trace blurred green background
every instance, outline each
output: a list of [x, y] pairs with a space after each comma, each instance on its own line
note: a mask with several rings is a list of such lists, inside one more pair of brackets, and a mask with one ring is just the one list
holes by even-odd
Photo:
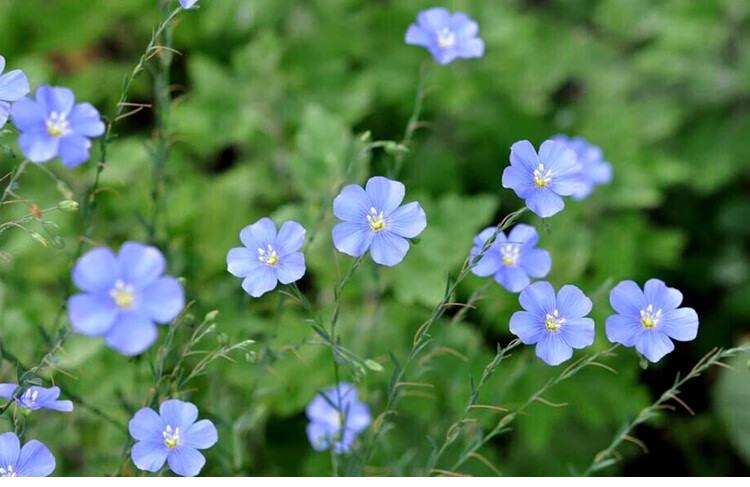
[[[523, 204], [499, 183], [513, 142], [527, 138], [537, 145], [554, 134], [582, 135], [602, 149], [614, 168], [614, 181], [583, 202], [567, 201], [565, 211], [546, 221], [524, 215], [541, 233], [540, 245], [553, 253], [550, 281], [557, 286], [573, 282], [591, 295], [610, 280], [660, 278], [681, 290], [702, 319], [698, 337], [644, 370], [632, 348], [604, 360], [620, 374], [590, 367], [548, 392], [545, 399], [569, 405], [558, 409], [535, 403], [510, 431], [480, 451], [504, 475], [564, 475], [582, 471], [618, 430], [710, 349], [737, 345], [750, 331], [750, 3], [745, 0], [445, 0], [448, 9], [464, 11], [479, 22], [486, 56], [433, 68], [422, 119], [430, 126], [418, 131], [402, 172], [408, 201], [419, 200], [427, 211], [428, 228], [400, 266], [380, 269], [367, 260], [346, 290], [339, 327], [345, 346], [384, 365], [385, 372], [369, 372], [358, 387], [376, 417], [383, 411], [391, 368], [388, 352], [403, 360], [415, 332], [441, 298], [448, 272], [456, 273], [471, 248], [473, 235]], [[348, 177], [344, 171], [365, 130], [376, 140], [399, 140], [411, 112], [421, 64], [430, 58], [426, 51], [402, 42], [407, 27], [432, 0], [200, 0], [201, 9], [181, 14], [174, 27], [171, 126], [174, 137], [164, 177], [164, 210], [155, 241], [168, 256], [170, 273], [184, 277], [195, 316], [219, 309], [218, 329], [234, 341], [257, 340], [255, 361], [217, 362], [184, 394], [219, 426], [220, 443], [208, 452], [204, 475], [329, 475], [330, 455], [311, 450], [305, 432], [304, 408], [320, 388], [334, 384], [330, 348], [301, 344], [314, 337], [302, 309], [275, 293], [252, 300], [225, 269], [225, 252], [239, 244], [238, 230], [268, 214], [278, 222], [293, 218], [318, 235], [305, 249], [308, 272], [299, 287], [327, 313], [331, 309], [333, 285], [352, 260], [334, 251], [330, 238], [332, 197], [340, 185], [385, 173], [392, 157], [379, 149], [358, 160]], [[112, 113], [125, 74], [131, 71], [162, 15], [155, 0], [0, 0], [0, 50], [10, 69], [23, 68], [35, 86], [48, 83], [73, 87], [79, 100], [91, 101], [105, 114]], [[436, 343], [406, 377], [436, 387], [410, 390], [364, 473], [423, 475], [432, 437], [441, 441], [469, 399], [470, 376], [477, 380], [497, 345], [509, 343], [508, 319], [519, 308], [517, 297], [492, 284], [486, 297], [458, 323], [450, 323], [455, 309], [433, 327]], [[682, 408], [634, 432], [650, 449], [648, 456], [628, 442], [620, 450], [623, 461], [603, 474], [662, 475], [747, 475], [750, 461], [750, 377], [745, 356], [730, 371], [716, 369], [687, 385], [683, 398], [698, 414], [691, 418]], [[26, 363], [39, 361], [65, 295], [72, 252], [83, 230], [80, 214], [52, 214], [65, 248], [43, 247], [19, 229], [0, 235], [0, 334], [5, 346]], [[118, 248], [126, 240], [146, 241], [143, 218], [151, 213], [151, 159], [146, 142], [155, 135], [153, 111], [145, 110], [118, 123], [102, 177], [92, 240]], [[153, 353], [127, 360], [97, 340], [73, 335], [46, 376], [125, 423], [150, 391]], [[80, 404], [73, 414], [38, 411], [26, 421], [26, 436], [44, 441], [58, 457], [57, 475], [101, 475], [116, 472], [127, 436]], [[504, 363], [482, 392], [480, 403], [514, 407], [562, 369], [544, 366], [527, 346]], [[18, 193], [46, 208], [63, 198], [47, 175], [32, 167], [22, 177]], [[47, 165], [81, 199], [94, 178], [95, 162], [70, 171], [56, 161]], [[606, 290], [595, 295], [596, 351], [608, 347], [603, 326], [610, 311]], [[148, 72], [133, 85], [131, 102], [154, 103]], [[454, 301], [463, 301], [485, 281], [473, 276], [462, 284]], [[471, 458], [459, 471], [475, 475], [494, 475], [484, 463]], [[492, 428], [499, 416], [492, 411], [473, 413], [476, 428]], [[1, 221], [27, 212], [18, 205], [1, 209]], [[14, 368], [0, 363], [0, 382], [14, 381]], [[2, 155], [0, 178], [19, 162]], [[438, 467], [446, 468], [460, 451], [448, 451]]]

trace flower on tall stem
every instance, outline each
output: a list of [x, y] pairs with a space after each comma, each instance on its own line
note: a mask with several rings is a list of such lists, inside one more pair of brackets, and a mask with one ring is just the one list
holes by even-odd
[[485, 47], [484, 42], [478, 35], [479, 25], [466, 14], [460, 12], [452, 14], [448, 9], [441, 7], [435, 7], [419, 12], [417, 22], [410, 25], [404, 38], [407, 44], [420, 46], [427, 49], [439, 64], [448, 64], [458, 58], [478, 58], [483, 56]]
[[612, 165], [604, 160], [602, 149], [591, 144], [582, 137], [568, 137], [564, 135], [557, 135], [551, 139], [562, 143], [575, 152], [582, 169], [582, 183], [579, 187], [571, 196], [574, 200], [582, 200], [588, 197], [592, 193], [595, 186], [608, 183], [612, 180]]
[[355, 385], [341, 382], [336, 386], [325, 389], [310, 402], [306, 409], [307, 416], [310, 421], [307, 427], [307, 434], [312, 447], [318, 451], [332, 449], [337, 454], [345, 453], [351, 450], [357, 435], [371, 423], [371, 414], [368, 405], [359, 401]]
[[29, 93], [30, 89], [29, 81], [26, 75], [20, 70], [13, 70], [3, 74], [6, 64], [5, 58], [0, 55], [0, 129], [4, 126], [11, 112], [11, 103], [19, 100]]
[[[35, 411], [41, 409], [46, 409], [64, 412], [68, 412], [73, 411], [73, 403], [69, 400], [58, 400], [60, 393], [60, 387], [45, 388], [38, 386], [31, 386], [15, 399], [17, 405], [27, 411]], [[8, 383], [0, 384], [0, 397], [11, 400], [19, 387], [18, 384]]]

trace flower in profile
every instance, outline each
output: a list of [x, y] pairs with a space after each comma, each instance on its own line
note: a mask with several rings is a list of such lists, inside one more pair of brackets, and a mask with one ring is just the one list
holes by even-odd
[[549, 365], [557, 365], [571, 358], [573, 348], [578, 349], [592, 345], [594, 341], [594, 321], [586, 316], [592, 310], [592, 302], [580, 289], [572, 285], [563, 286], [556, 295], [550, 282], [540, 281], [527, 286], [520, 294], [519, 301], [525, 311], [514, 312], [510, 321], [510, 331], [517, 336], [525, 344], [536, 344], [536, 355]]
[[[534, 248], [540, 239], [534, 227], [523, 224], [517, 224], [507, 237], [503, 232], [499, 233], [490, 247], [471, 270], [476, 275], [482, 277], [494, 275], [494, 279], [508, 291], [517, 293], [530, 284], [530, 277], [543, 278], [549, 273], [551, 266], [551, 257], [548, 251]], [[474, 238], [474, 245], [470, 254], [471, 259], [477, 256], [485, 244], [496, 231], [496, 227], [488, 227]]]
[[582, 183], [579, 187], [571, 196], [574, 200], [582, 200], [588, 197], [592, 192], [596, 185], [609, 183], [612, 179], [612, 165], [608, 162], [604, 161], [602, 149], [591, 144], [582, 137], [568, 137], [564, 135], [558, 135], [551, 139], [564, 144], [576, 153], [578, 161], [582, 168]]
[[371, 423], [371, 414], [368, 405], [358, 401], [358, 394], [354, 385], [347, 383], [339, 383], [338, 385], [324, 390], [313, 399], [306, 408], [306, 414], [310, 421], [307, 427], [308, 438], [313, 448], [319, 452], [333, 448], [334, 453], [339, 454], [350, 451], [358, 434], [366, 428]]
[[24, 97], [30, 90], [30, 85], [27, 76], [20, 70], [13, 70], [3, 74], [5, 68], [6, 62], [4, 57], [0, 55], [0, 129], [4, 126], [10, 114], [11, 109], [10, 102], [14, 102]]
[[547, 218], [561, 211], [564, 207], [562, 196], [568, 196], [573, 194], [581, 188], [581, 167], [574, 152], [561, 143], [550, 140], [544, 142], [541, 146], [538, 155], [531, 143], [525, 140], [514, 143], [511, 148], [510, 166], [506, 167], [503, 173], [502, 182], [503, 187], [513, 189], [520, 198], [524, 199], [528, 208], [542, 218]]
[[153, 472], [159, 471], [166, 461], [173, 472], [181, 476], [197, 476], [205, 464], [205, 457], [198, 451], [212, 447], [218, 440], [218, 433], [213, 423], [206, 419], [197, 421], [199, 409], [191, 403], [173, 399], [160, 404], [159, 413], [148, 407], [138, 410], [129, 423], [129, 432], [136, 442], [131, 451], [131, 458], [138, 469]]
[[478, 58], [483, 56], [485, 47], [482, 39], [478, 37], [478, 24], [464, 13], [453, 13], [442, 7], [435, 7], [423, 11], [418, 14], [417, 22], [410, 25], [405, 36], [405, 43], [412, 45], [417, 45], [428, 49], [437, 62], [444, 65], [448, 64], [458, 58]]
[[304, 242], [306, 231], [299, 223], [292, 221], [284, 222], [277, 234], [276, 225], [270, 218], [264, 218], [240, 231], [240, 240], [245, 247], [231, 248], [226, 257], [228, 271], [235, 276], [243, 278], [242, 287], [250, 295], [257, 298], [276, 287], [278, 282], [289, 284], [301, 279], [305, 273], [305, 261], [303, 253], [299, 251]]
[[[58, 400], [60, 393], [59, 387], [46, 388], [35, 386], [31, 386], [15, 399], [16, 403], [22, 408], [28, 411], [33, 411], [41, 409], [48, 409], [57, 411], [68, 412], [73, 411], [73, 403], [69, 400]], [[18, 388], [18, 384], [7, 383], [5, 384], [0, 384], [0, 397], [11, 400], [14, 394]]]
[[407, 239], [416, 237], [426, 228], [426, 216], [419, 203], [413, 202], [400, 206], [405, 194], [405, 188], [402, 183], [382, 177], [373, 177], [368, 180], [365, 189], [355, 184], [345, 186], [333, 202], [333, 211], [335, 216], [344, 222], [334, 226], [332, 233], [334, 245], [341, 252], [354, 257], [362, 256], [369, 249], [373, 260], [380, 265], [393, 266], [401, 262], [410, 247]]
[[676, 289], [667, 287], [663, 281], [651, 278], [645, 285], [643, 290], [632, 280], [623, 281], [613, 288], [610, 294], [610, 305], [618, 313], [607, 318], [605, 328], [609, 341], [629, 347], [635, 346], [636, 350], [652, 362], [656, 362], [675, 348], [672, 340], [685, 341], [693, 340], [697, 335], [699, 323], [697, 314], [693, 308], [680, 308], [683, 298], [682, 294]]
[[106, 344], [112, 348], [126, 355], [137, 355], [149, 348], [157, 338], [158, 332], [155, 324], [169, 324], [184, 308], [185, 301], [183, 288], [176, 278], [162, 275], [166, 266], [165, 258], [157, 248], [134, 242], [125, 242], [116, 256], [109, 248], [100, 247], [90, 250], [78, 260], [72, 272], [72, 280], [83, 292], [72, 296], [68, 302], [68, 316], [73, 329], [77, 332], [90, 336], [103, 336]]
[[101, 136], [105, 131], [105, 127], [97, 110], [89, 103], [75, 104], [75, 95], [70, 89], [61, 87], [51, 87], [46, 85], [38, 88], [36, 92], [36, 99], [25, 97], [14, 103], [11, 110], [12, 120], [21, 132], [18, 142], [23, 153], [31, 162], [40, 163], [46, 162], [58, 156], [66, 167], [75, 167], [89, 160], [91, 144], [90, 138]]
[[189, 9], [195, 5], [198, 1], [199, 0], [179, 0], [181, 7], [185, 9]]
[[0, 434], [0, 477], [46, 477], [54, 471], [56, 464], [54, 457], [47, 447], [37, 440], [32, 440], [28, 442], [21, 448], [18, 436], [12, 432]]

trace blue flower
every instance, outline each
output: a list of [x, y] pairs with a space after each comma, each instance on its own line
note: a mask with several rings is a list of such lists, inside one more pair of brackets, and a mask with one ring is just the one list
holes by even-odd
[[510, 321], [510, 331], [521, 339], [524, 344], [536, 344], [536, 355], [549, 365], [557, 365], [571, 358], [573, 348], [579, 349], [592, 345], [594, 341], [594, 320], [584, 317], [592, 310], [592, 302], [580, 289], [572, 285], [563, 286], [556, 295], [550, 282], [540, 281], [527, 286], [521, 293], [519, 299], [521, 305], [527, 311], [520, 311], [513, 314]]
[[299, 223], [292, 221], [284, 222], [277, 235], [275, 223], [269, 218], [264, 218], [240, 231], [240, 240], [245, 247], [231, 248], [226, 257], [228, 271], [235, 276], [243, 278], [242, 287], [250, 295], [257, 298], [276, 287], [278, 282], [289, 284], [301, 279], [305, 273], [305, 261], [303, 253], [299, 251], [304, 242], [306, 231]]
[[340, 251], [348, 255], [356, 257], [362, 256], [369, 249], [373, 260], [380, 265], [393, 266], [401, 262], [409, 248], [408, 238], [415, 238], [426, 228], [426, 216], [418, 202], [412, 202], [399, 207], [405, 195], [405, 188], [402, 183], [382, 177], [373, 177], [368, 180], [365, 189], [356, 184], [345, 186], [333, 202], [333, 211], [335, 216], [344, 222], [336, 225], [332, 232], [334, 245]]
[[562, 143], [575, 152], [579, 163], [582, 167], [582, 185], [570, 196], [576, 200], [582, 200], [588, 197], [592, 192], [595, 185], [604, 184], [609, 183], [612, 179], [612, 165], [608, 162], [604, 161], [602, 149], [591, 144], [581, 137], [575, 137], [571, 138], [564, 135], [556, 135], [552, 140]]
[[4, 126], [10, 114], [11, 108], [9, 102], [14, 102], [22, 98], [29, 93], [30, 89], [29, 81], [25, 74], [20, 70], [15, 70], [2, 74], [5, 68], [6, 62], [4, 57], [0, 55], [0, 129]]
[[91, 144], [89, 138], [101, 136], [106, 130], [97, 110], [89, 103], [76, 104], [73, 92], [67, 88], [45, 86], [38, 87], [35, 100], [25, 97], [13, 104], [11, 114], [14, 123], [22, 133], [17, 141], [23, 153], [31, 162], [40, 163], [46, 162], [58, 156], [66, 167], [75, 167], [89, 160]]
[[528, 208], [542, 218], [550, 217], [565, 208], [562, 196], [569, 196], [579, 190], [581, 185], [581, 167], [574, 152], [561, 143], [549, 140], [541, 145], [538, 156], [531, 142], [524, 140], [512, 144], [510, 159], [511, 165], [504, 170], [502, 180], [503, 187], [513, 189], [520, 198], [524, 199]]
[[339, 383], [338, 385], [324, 390], [313, 399], [306, 408], [306, 413], [310, 421], [307, 427], [307, 432], [310, 443], [315, 450], [321, 451], [333, 448], [334, 452], [338, 454], [350, 451], [358, 434], [368, 427], [371, 421], [371, 414], [368, 405], [358, 401], [357, 390], [351, 383]]
[[478, 24], [464, 13], [451, 14], [445, 7], [435, 7], [423, 11], [418, 14], [418, 21], [409, 26], [405, 38], [407, 44], [416, 45], [427, 48], [435, 59], [441, 64], [447, 64], [458, 58], [478, 58], [483, 56], [485, 47], [482, 39], [478, 37]]
[[138, 469], [153, 472], [159, 471], [166, 461], [173, 472], [181, 476], [196, 476], [205, 464], [205, 458], [198, 450], [210, 448], [218, 442], [218, 433], [213, 423], [206, 419], [195, 422], [198, 416], [198, 408], [192, 403], [172, 399], [163, 402], [160, 406], [158, 415], [152, 408], [143, 408], [137, 411], [129, 423], [129, 432], [136, 442], [131, 451], [131, 458]]
[[651, 279], [645, 283], [643, 292], [634, 281], [622, 281], [610, 292], [610, 304], [617, 313], [606, 319], [606, 333], [609, 341], [629, 347], [633, 346], [651, 362], [656, 362], [675, 348], [672, 340], [687, 341], [693, 340], [697, 335], [699, 323], [697, 314], [693, 308], [679, 308], [683, 298], [682, 294], [676, 289], [667, 287], [663, 280]]
[[182, 8], [186, 9], [190, 9], [192, 7], [196, 4], [198, 0], [179, 0], [179, 2]]
[[[29, 411], [33, 411], [41, 409], [48, 409], [57, 411], [68, 412], [73, 411], [73, 403], [68, 400], [58, 400], [60, 393], [59, 387], [46, 388], [35, 386], [31, 386], [22, 393], [16, 400], [17, 404], [21, 407]], [[0, 397], [11, 400], [18, 387], [17, 384], [8, 383], [4, 384], [0, 384]]]
[[[496, 281], [510, 292], [519, 292], [530, 284], [530, 277], [543, 278], [549, 273], [551, 265], [551, 258], [548, 251], [534, 248], [539, 240], [538, 234], [534, 227], [523, 224], [517, 224], [507, 238], [504, 233], [499, 233], [494, 242], [475, 266], [471, 269], [474, 274], [481, 277], [493, 275]], [[496, 227], [488, 227], [474, 238], [474, 246], [469, 254], [472, 259], [479, 254], [485, 243], [492, 235], [496, 231]]]
[[166, 266], [164, 256], [157, 248], [138, 243], [125, 242], [117, 256], [108, 248], [101, 247], [90, 250], [77, 261], [72, 273], [72, 280], [83, 293], [73, 295], [68, 302], [68, 316], [73, 329], [78, 332], [90, 336], [103, 336], [107, 345], [126, 355], [137, 355], [149, 348], [157, 338], [158, 332], [155, 323], [164, 324], [170, 323], [184, 308], [185, 301], [183, 288], [176, 278], [162, 275]]
[[37, 440], [32, 440], [28, 442], [21, 448], [19, 439], [15, 433], [9, 432], [0, 434], [0, 477], [45, 477], [51, 474], [54, 470], [56, 465], [54, 457], [47, 447]]

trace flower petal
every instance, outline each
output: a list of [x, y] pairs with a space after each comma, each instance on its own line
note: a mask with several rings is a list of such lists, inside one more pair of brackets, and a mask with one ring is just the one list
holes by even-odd
[[133, 447], [131, 451], [131, 459], [138, 469], [153, 472], [159, 471], [163, 466], [167, 458], [169, 452], [169, 448], [164, 443], [162, 438], [158, 442], [146, 441], [137, 442]]
[[12, 399], [13, 395], [18, 387], [18, 384], [8, 383], [0, 384], [0, 397], [8, 400]]
[[519, 297], [519, 301], [523, 308], [538, 317], [544, 318], [547, 314], [552, 312], [556, 307], [556, 298], [554, 289], [550, 283], [545, 281], [540, 281], [527, 286], [521, 293]]
[[456, 47], [457, 56], [464, 58], [481, 58], [484, 54], [485, 48], [485, 44], [483, 40], [479, 38], [462, 40]]
[[580, 318], [566, 321], [560, 329], [560, 333], [564, 341], [573, 348], [578, 349], [593, 345], [595, 337], [595, 324], [592, 318]]
[[606, 335], [610, 342], [615, 343], [619, 343], [627, 347], [634, 346], [643, 328], [638, 319], [633, 317], [616, 314], [608, 317], [605, 323]]
[[9, 104], [5, 102], [1, 101], [0, 102], [0, 129], [4, 126], [8, 119], [10, 114], [11, 108]]
[[26, 75], [20, 70], [13, 70], [1, 75], [0, 76], [0, 100], [11, 102], [14, 102], [19, 100], [29, 93], [30, 89], [29, 81]]
[[218, 433], [216, 427], [210, 420], [205, 419], [195, 423], [184, 431], [184, 441], [183, 445], [186, 447], [196, 449], [206, 449], [211, 447], [218, 442]]
[[228, 272], [237, 277], [245, 277], [259, 266], [264, 265], [259, 260], [259, 255], [256, 249], [251, 250], [245, 247], [237, 247], [229, 250], [226, 259]]
[[34, 128], [24, 132], [19, 136], [18, 141], [19, 146], [24, 155], [32, 162], [37, 163], [47, 162], [57, 156], [59, 148], [59, 138], [51, 136], [45, 129]]
[[391, 232], [383, 230], [376, 233], [370, 247], [370, 251], [373, 261], [379, 264], [387, 266], [393, 266], [401, 262], [409, 249], [409, 244], [407, 240]]
[[564, 207], [564, 203], [561, 197], [550, 189], [548, 188], [537, 188], [534, 190], [529, 192], [525, 199], [527, 207], [534, 213], [543, 218], [547, 218], [552, 216], [561, 211]]
[[242, 229], [240, 233], [240, 240], [249, 250], [256, 251], [260, 248], [265, 250], [268, 245], [276, 246], [276, 226], [272, 219], [266, 217], [261, 219], [254, 223]]
[[198, 475], [206, 462], [205, 457], [195, 449], [186, 447], [172, 449], [168, 456], [168, 463], [171, 470], [178, 475], [185, 477], [192, 477]]
[[282, 256], [298, 251], [302, 246], [304, 242], [306, 231], [300, 224], [294, 221], [287, 221], [282, 224], [276, 239], [276, 249], [281, 257]]
[[526, 224], [517, 224], [510, 232], [508, 236], [508, 241], [512, 243], [523, 244], [523, 246], [529, 248], [534, 247], [538, 243], [539, 237], [538, 233], [534, 227]]
[[690, 308], [680, 308], [665, 313], [659, 322], [658, 326], [660, 330], [673, 339], [681, 341], [689, 341], [695, 339], [697, 335], [699, 323], [698, 315], [694, 309]]
[[46, 130], [45, 120], [46, 116], [44, 112], [43, 107], [31, 98], [25, 97], [14, 103], [11, 109], [11, 115], [14, 125], [20, 130], [24, 132], [37, 129], [42, 131]]
[[51, 474], [55, 469], [56, 465], [55, 458], [47, 447], [37, 440], [31, 440], [25, 444], [21, 450], [17, 465], [16, 464], [17, 475], [21, 477], [45, 477]]
[[308, 438], [313, 449], [317, 451], [326, 451], [330, 446], [330, 433], [324, 425], [316, 422], [309, 422], [306, 428]]
[[143, 289], [140, 293], [140, 301], [139, 306], [140, 310], [148, 315], [151, 319], [157, 323], [168, 323], [175, 319], [183, 309], [185, 305], [185, 297], [183, 287], [176, 278], [169, 276], [165, 276], [160, 278]]
[[[472, 273], [480, 277], [486, 277], [495, 274], [501, 269], [503, 265], [501, 257], [497, 249], [491, 247], [471, 269]], [[470, 255], [471, 262], [475, 257], [481, 251], [481, 247], [474, 247]]]
[[366, 223], [343, 222], [336, 225], [332, 231], [332, 236], [334, 245], [340, 252], [354, 257], [358, 257], [364, 254], [370, 246], [374, 237], [374, 233]]
[[567, 320], [575, 320], [584, 317], [591, 311], [593, 304], [591, 300], [577, 287], [572, 285], [564, 285], [559, 291], [557, 295], [557, 308], [562, 316]]
[[38, 88], [36, 92], [36, 99], [42, 106], [47, 115], [53, 112], [68, 115], [73, 107], [75, 101], [75, 97], [73, 91], [64, 87], [53, 87], [46, 85]]
[[551, 171], [553, 182], [557, 178], [564, 178], [573, 175], [580, 175], [581, 171], [581, 166], [577, 159], [576, 153], [564, 144], [553, 140], [548, 140], [541, 144], [539, 152], [539, 159], [545, 166], [545, 168]]
[[68, 319], [74, 331], [89, 336], [99, 336], [107, 332], [113, 325], [118, 315], [118, 308], [109, 296], [101, 294], [77, 294], [68, 299]]
[[536, 349], [536, 355], [549, 365], [554, 366], [561, 364], [572, 357], [572, 348], [563, 339], [560, 333], [546, 333], [537, 344]]
[[286, 255], [280, 259], [277, 268], [277, 279], [283, 284], [289, 284], [298, 280], [304, 276], [306, 268], [304, 256], [302, 252], [295, 252]]
[[522, 267], [514, 267], [502, 266], [495, 275], [495, 280], [507, 290], [514, 293], [518, 293], [528, 286], [530, 282], [530, 280], [528, 275]]
[[105, 130], [105, 126], [98, 111], [89, 103], [81, 103], [74, 106], [68, 118], [71, 129], [76, 133], [88, 137], [98, 137], [104, 134]]
[[526, 170], [516, 166], [509, 166], [504, 169], [502, 177], [502, 186], [505, 188], [512, 189], [520, 198], [525, 199], [536, 190], [533, 180], [532, 173], [526, 172]]
[[257, 298], [270, 291], [276, 287], [278, 281], [277, 272], [274, 268], [264, 265], [262, 265], [257, 267], [250, 273], [246, 276], [242, 283], [242, 287], [250, 296]]
[[59, 401], [54, 401], [50, 403], [46, 406], [46, 409], [53, 410], [61, 412], [71, 412], [75, 409], [72, 401], [68, 400], [57, 400]]
[[161, 403], [159, 410], [160, 415], [165, 424], [169, 425], [173, 428], [179, 428], [185, 432], [191, 425], [193, 425], [198, 417], [198, 408], [192, 403], [175, 399], [171, 399]]
[[460, 12], [452, 14], [449, 24], [450, 30], [455, 34], [458, 39], [467, 40], [477, 36], [479, 29], [477, 22], [473, 21], [467, 14]]
[[532, 144], [527, 140], [522, 140], [513, 144], [511, 147], [510, 161], [512, 166], [515, 167], [525, 174], [527, 174], [529, 182], [531, 183], [533, 173], [538, 167], [540, 163], [540, 159]]
[[405, 40], [406, 44], [422, 46], [423, 47], [429, 47], [434, 39], [434, 34], [433, 34], [416, 24], [411, 24], [408, 28], [405, 36]]
[[428, 30], [435, 32], [450, 25], [451, 17], [450, 11], [443, 7], [434, 7], [421, 11], [418, 15], [418, 22], [420, 26]]
[[137, 355], [147, 350], [156, 340], [158, 333], [156, 326], [149, 318], [140, 313], [132, 311], [121, 311], [114, 323], [105, 336], [105, 343], [112, 348], [127, 356]]
[[336, 217], [341, 220], [351, 222], [365, 222], [367, 213], [368, 215], [372, 206], [370, 197], [362, 187], [353, 183], [343, 188], [333, 201], [333, 212]]
[[532, 277], [537, 278], [543, 278], [549, 274], [551, 267], [551, 256], [549, 252], [541, 249], [534, 249], [523, 252], [519, 261], [519, 265]]
[[118, 261], [120, 272], [120, 277], [128, 284], [141, 288], [145, 287], [154, 282], [163, 274], [166, 266], [166, 261], [160, 250], [155, 247], [135, 242], [126, 242], [121, 246], [118, 256]]
[[369, 178], [364, 191], [370, 196], [371, 203], [377, 212], [382, 212], [387, 218], [400, 205], [403, 200], [405, 193], [405, 186], [400, 182], [391, 180], [380, 176]]
[[19, 440], [16, 434], [12, 432], [8, 432], [6, 433], [0, 434], [0, 465], [16, 465], [20, 454], [21, 449]]
[[679, 290], [667, 287], [665, 283], [658, 279], [650, 279], [644, 286], [644, 293], [645, 302], [652, 305], [656, 309], [661, 309], [663, 313], [677, 309], [682, 302], [683, 296]]
[[424, 211], [418, 202], [411, 202], [398, 208], [389, 215], [387, 219], [387, 229], [396, 234], [405, 238], [413, 238], [419, 235], [426, 227], [426, 216]]
[[85, 291], [93, 293], [97, 292], [106, 293], [112, 288], [119, 277], [119, 269], [115, 255], [109, 248], [103, 247], [97, 247], [90, 250], [80, 257], [76, 263], [72, 272], [72, 280], [77, 287]]
[[90, 157], [91, 142], [85, 136], [78, 134], [72, 134], [59, 138], [59, 156], [62, 163], [67, 167], [74, 168], [88, 161]]
[[356, 402], [349, 406], [345, 413], [346, 415], [345, 428], [356, 432], [360, 432], [367, 428], [371, 421], [371, 413], [368, 405], [364, 403]]
[[627, 280], [621, 282], [613, 288], [610, 294], [610, 303], [613, 309], [618, 313], [625, 316], [633, 317], [640, 321], [640, 311], [646, 308], [646, 304], [643, 292], [634, 281]]
[[669, 353], [674, 349], [674, 345], [667, 335], [656, 329], [649, 329], [641, 333], [634, 347], [650, 361], [654, 363], [658, 362], [662, 357]]
[[533, 344], [542, 339], [546, 332], [546, 329], [543, 323], [531, 313], [524, 311], [517, 311], [511, 316], [510, 323], [510, 331], [520, 339], [525, 344]]
[[150, 408], [144, 407], [136, 412], [128, 424], [129, 433], [135, 440], [156, 443], [163, 443], [163, 437], [162, 433], [165, 431], [166, 425], [160, 415]]

